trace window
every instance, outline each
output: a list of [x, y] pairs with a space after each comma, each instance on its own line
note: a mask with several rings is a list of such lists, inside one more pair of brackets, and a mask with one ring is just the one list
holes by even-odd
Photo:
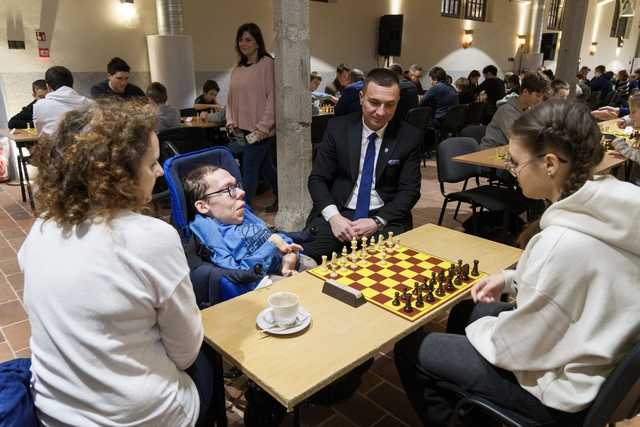
[[462, 0], [442, 0], [441, 11], [442, 16], [459, 18], [461, 10], [461, 4]]
[[627, 38], [627, 28], [629, 25], [631, 17], [619, 17], [621, 6], [622, 0], [616, 0], [610, 35], [610, 37], [621, 38]]
[[442, 0], [441, 7], [441, 16], [480, 21], [485, 21], [486, 17], [486, 4], [487, 0]]
[[481, 21], [485, 21], [486, 15], [486, 0], [466, 0], [465, 6], [465, 10], [464, 19], [471, 20]]
[[562, 26], [564, 7], [564, 0], [552, 0], [550, 6], [547, 29], [549, 30], [560, 31]]

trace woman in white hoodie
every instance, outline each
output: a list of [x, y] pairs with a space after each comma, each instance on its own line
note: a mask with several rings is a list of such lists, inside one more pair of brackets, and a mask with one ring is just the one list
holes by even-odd
[[[640, 215], [640, 188], [610, 176], [593, 178], [592, 171], [603, 157], [600, 130], [584, 105], [551, 100], [532, 109], [516, 120], [511, 130], [507, 168], [517, 179], [526, 197], [548, 200], [550, 205], [540, 220], [540, 231], [530, 239], [515, 271], [506, 270], [481, 281], [472, 290], [473, 300], [478, 303], [467, 320], [468, 326], [458, 334], [446, 333], [415, 334], [398, 343], [395, 350], [396, 364], [411, 403], [424, 422], [430, 426], [445, 425], [462, 393], [469, 392], [496, 402], [541, 424], [579, 425], [603, 383], [618, 361], [640, 340], [640, 229], [636, 222]], [[498, 302], [502, 292], [516, 294], [516, 306]], [[460, 310], [453, 309], [449, 324], [460, 323]]]

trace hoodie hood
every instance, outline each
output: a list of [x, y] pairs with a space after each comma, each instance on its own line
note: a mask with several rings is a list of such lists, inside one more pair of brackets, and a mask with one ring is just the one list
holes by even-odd
[[62, 86], [54, 91], [48, 93], [45, 97], [45, 99], [49, 99], [51, 100], [72, 108], [73, 109], [84, 104], [88, 99], [78, 93], [72, 88], [66, 86]]
[[606, 176], [598, 176], [587, 182], [574, 194], [551, 205], [542, 216], [540, 224], [542, 229], [552, 226], [558, 226], [576, 231], [593, 237], [610, 245], [640, 256], [640, 227], [638, 223], [640, 216], [640, 187], [629, 183], [620, 181], [610, 175]]

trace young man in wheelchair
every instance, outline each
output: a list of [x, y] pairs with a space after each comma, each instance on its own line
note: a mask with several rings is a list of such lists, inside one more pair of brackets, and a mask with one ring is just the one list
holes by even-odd
[[246, 207], [244, 200], [245, 193], [237, 183], [235, 178], [226, 170], [217, 166], [205, 165], [195, 169], [185, 178], [184, 187], [188, 205], [195, 208], [195, 216], [190, 223], [190, 229], [210, 253], [210, 260], [215, 266], [226, 269], [253, 271], [259, 276], [269, 275], [272, 280], [290, 276], [298, 272], [315, 266], [315, 262], [301, 253], [303, 248], [286, 235], [279, 233], [272, 233], [264, 222]]

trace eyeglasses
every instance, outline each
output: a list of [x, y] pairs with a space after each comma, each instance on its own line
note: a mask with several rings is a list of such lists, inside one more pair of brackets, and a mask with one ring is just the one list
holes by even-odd
[[[514, 165], [511, 155], [507, 152], [504, 158], [504, 162], [506, 170], [513, 176], [517, 179], [519, 175], [526, 166], [550, 153], [544, 153], [537, 156], [519, 165]], [[556, 155], [556, 156], [561, 163], [567, 163], [568, 161]]]
[[237, 184], [234, 184], [220, 190], [213, 192], [205, 194], [202, 198], [202, 200], [206, 200], [207, 198], [226, 193], [228, 197], [232, 198], [236, 197], [237, 191], [242, 189], [241, 185]]

